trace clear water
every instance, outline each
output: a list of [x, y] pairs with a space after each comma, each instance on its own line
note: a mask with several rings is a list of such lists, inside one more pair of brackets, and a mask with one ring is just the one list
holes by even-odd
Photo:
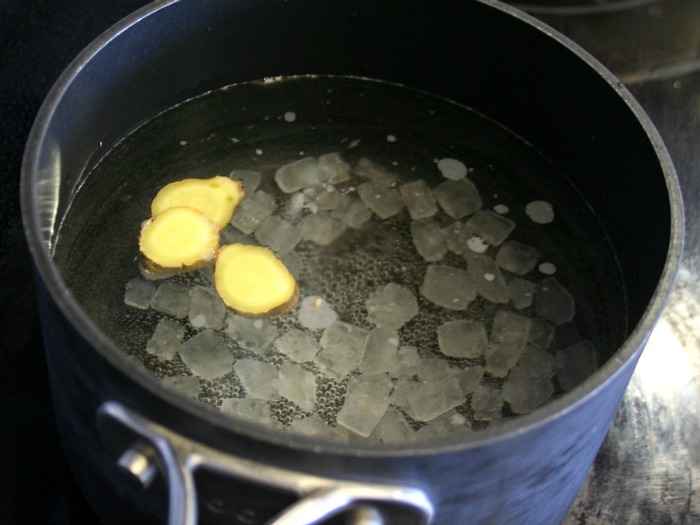
[[[483, 210], [495, 210], [517, 224], [509, 238], [538, 248], [540, 267], [522, 277], [537, 282], [552, 272], [577, 301], [574, 321], [558, 326], [549, 353], [553, 354], [581, 340], [589, 340], [598, 352], [598, 363], [604, 362], [625, 337], [625, 308], [615, 257], [593, 212], [569, 182], [532, 147], [492, 121], [464, 107], [432, 95], [378, 81], [337, 77], [295, 77], [235, 85], [182, 103], [141, 126], [106, 155], [82, 183], [61, 226], [54, 256], [70, 289], [98, 326], [128, 355], [139, 361], [158, 378], [192, 375], [179, 356], [164, 361], [144, 351], [158, 321], [167, 316], [152, 309], [142, 310], [124, 305], [125, 283], [139, 274], [137, 238], [141, 222], [148, 218], [150, 201], [161, 186], [182, 178], [227, 175], [233, 170], [253, 170], [263, 175], [259, 188], [274, 196], [282, 217], [291, 197], [278, 189], [273, 174], [281, 166], [305, 157], [337, 152], [352, 166], [365, 157], [398, 175], [397, 185], [420, 178], [432, 189], [445, 180], [438, 166], [440, 159], [457, 159], [469, 169], [467, 177], [479, 188]], [[386, 220], [373, 216], [360, 230], [348, 229], [339, 240], [325, 247], [304, 240], [295, 248], [301, 296], [323, 296], [343, 321], [371, 330], [364, 301], [378, 287], [394, 281], [412, 290], [418, 302], [420, 313], [399, 329], [400, 345], [415, 346], [422, 358], [437, 357], [456, 369], [484, 365], [483, 358], [469, 359], [445, 358], [438, 345], [436, 330], [445, 321], [468, 318], [480, 321], [489, 330], [499, 309], [535, 317], [534, 306], [518, 310], [511, 304], [495, 304], [479, 296], [463, 311], [446, 311], [418, 293], [429, 264], [417, 253], [411, 236], [409, 215], [406, 210]], [[316, 375], [316, 413], [331, 428], [336, 428], [336, 417], [345, 400], [348, 378], [330, 378], [311, 363], [304, 366]], [[194, 383], [194, 397], [217, 410], [226, 399], [245, 397], [245, 390], [234, 371], [219, 378]], [[506, 404], [493, 415], [482, 419], [470, 393], [455, 410], [473, 430], [481, 429], [498, 417], [514, 415]], [[285, 427], [310, 415], [284, 398], [267, 401], [273, 424]], [[249, 357], [280, 365], [285, 357], [269, 349], [262, 354], [229, 341], [234, 360]], [[546, 226], [532, 221], [525, 210], [532, 201], [552, 203], [556, 219]], [[267, 320], [281, 335], [292, 327], [301, 328], [295, 311]], [[206, 271], [177, 276], [173, 279], [189, 286], [208, 284]], [[466, 269], [465, 259], [449, 251], [439, 263]], [[500, 391], [505, 378], [484, 374], [481, 384]], [[350, 193], [363, 179], [354, 178], [337, 189]], [[443, 228], [455, 221], [441, 212], [433, 218]], [[425, 424], [409, 417], [405, 420], [414, 431]], [[186, 323], [186, 340], [199, 330]], [[323, 331], [306, 330], [318, 340]], [[489, 247], [486, 253], [494, 257], [498, 248]], [[562, 389], [554, 377], [555, 396]], [[516, 277], [503, 271], [506, 280]]]

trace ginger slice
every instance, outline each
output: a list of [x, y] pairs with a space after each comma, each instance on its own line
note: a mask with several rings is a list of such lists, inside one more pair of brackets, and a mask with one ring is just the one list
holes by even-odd
[[269, 248], [236, 243], [222, 247], [217, 253], [215, 265], [215, 288], [226, 305], [242, 315], [254, 318], [282, 314], [290, 310], [296, 305], [299, 298], [299, 292], [295, 279], [284, 265]]
[[169, 208], [148, 220], [142, 224], [139, 240], [142, 264], [146, 272], [156, 275], [165, 275], [198, 268], [204, 265], [213, 259], [219, 244], [219, 228], [204, 214], [193, 208], [182, 206]]
[[216, 176], [208, 179], [186, 179], [168, 184], [159, 190], [151, 204], [152, 216], [156, 216], [168, 208], [179, 206], [188, 206], [206, 214], [221, 230], [231, 221], [235, 210], [244, 195], [243, 181], [235, 180], [222, 176]]

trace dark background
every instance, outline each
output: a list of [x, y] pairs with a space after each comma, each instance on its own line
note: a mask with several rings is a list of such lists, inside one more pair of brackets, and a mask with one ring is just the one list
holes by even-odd
[[18, 197], [21, 162], [24, 146], [34, 118], [51, 85], [79, 51], [108, 27], [147, 2], [142, 0], [0, 0], [0, 525], [90, 523], [97, 521], [83, 500], [68, 471], [59, 447], [51, 411], [50, 396], [36, 309], [30, 263], [22, 232]]

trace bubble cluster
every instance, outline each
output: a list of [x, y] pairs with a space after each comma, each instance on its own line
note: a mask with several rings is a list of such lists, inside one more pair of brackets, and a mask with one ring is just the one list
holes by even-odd
[[317, 413], [328, 425], [335, 425], [336, 417], [338, 412], [342, 407], [344, 402], [347, 385], [347, 381], [340, 382], [324, 376], [318, 376], [317, 401]]
[[212, 380], [200, 380], [200, 391], [199, 400], [215, 406], [220, 406], [223, 399], [244, 397], [245, 393], [235, 374], [228, 374], [225, 376]]

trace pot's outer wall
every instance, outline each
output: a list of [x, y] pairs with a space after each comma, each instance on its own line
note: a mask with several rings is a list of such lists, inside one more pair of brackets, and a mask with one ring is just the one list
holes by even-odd
[[[435, 524], [554, 525], [561, 522], [574, 500], [598, 450], [634, 369], [639, 353], [623, 364], [615, 380], [585, 402], [549, 423], [472, 450], [423, 453], [417, 451], [409, 456], [363, 456], [362, 452], [339, 454], [321, 454], [272, 445], [228, 433], [187, 417], [173, 405], [141, 388], [105, 360], [75, 330], [42, 287], [39, 292], [43, 333], [46, 341], [50, 375], [61, 439], [69, 463], [91, 504], [106, 523], [158, 523], [165, 515], [165, 499], [124, 483], [112, 457], [105, 453], [96, 431], [95, 414], [103, 401], [116, 400], [175, 430], [243, 457], [278, 466], [339, 478], [396, 483], [424, 488], [436, 508]], [[233, 512], [252, 497], [240, 493], [238, 485], [229, 491], [224, 486], [217, 487], [217, 492], [231, 495], [226, 507]], [[260, 501], [258, 509], [267, 509], [266, 503]]]
[[[49, 242], [83, 173], [132, 128], [184, 98], [234, 82], [287, 74], [321, 73], [362, 75], [408, 84], [461, 102], [491, 117], [526, 138], [574, 180], [598, 214], [618, 254], [628, 294], [630, 325], [636, 326], [651, 301], [664, 268], [672, 228], [670, 203], [656, 145], [615, 91], [624, 90], [580, 61], [544, 31], [482, 2], [329, 1], [260, 0], [256, 1], [185, 0], [163, 3], [132, 17], [139, 22], [100, 39], [77, 60], [82, 66], [61, 79], [50, 96], [62, 96], [56, 108], [41, 112], [28, 148], [39, 156], [25, 160], [38, 188], [60, 176], [59, 199], [45, 203], [39, 190], [24, 199], [25, 224]], [[221, 417], [178, 399], [169, 401], [156, 381], [127, 363], [75, 307], [65, 308], [72, 301], [36, 239], [30, 238], [39, 274], [47, 286], [40, 291], [43, 327], [58, 420], [67, 456], [89, 499], [106, 522], [119, 523], [164, 519], [164, 498], [122, 485], [111, 460], [102, 450], [95, 427], [95, 412], [104, 401], [114, 400], [173, 430], [212, 447], [271, 464], [329, 476], [418, 485], [426, 490], [437, 509], [435, 524], [559, 524], [574, 499], [600, 445], [636, 363], [645, 334], [635, 336], [636, 346], [607, 367], [602, 385], [552, 417], [498, 438], [464, 447], [383, 453], [338, 448], [316, 453], [291, 437], [284, 441], [267, 439], [261, 430], [245, 428], [239, 432]], [[28, 213], [27, 201], [41, 209]]]

